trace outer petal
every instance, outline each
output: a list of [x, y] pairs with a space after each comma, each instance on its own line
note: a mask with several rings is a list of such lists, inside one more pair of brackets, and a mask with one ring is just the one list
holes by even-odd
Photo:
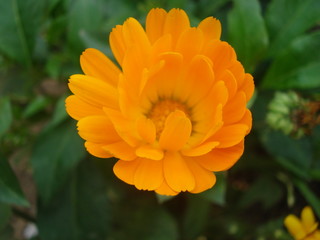
[[214, 185], [216, 181], [216, 178], [213, 172], [207, 170], [202, 167], [196, 162], [195, 162], [193, 158], [189, 158], [186, 162], [187, 162], [188, 166], [192, 173], [194, 177], [195, 181], [195, 188], [190, 192], [195, 193], [199, 193], [204, 191], [210, 188]]
[[284, 223], [290, 233], [294, 238], [298, 240], [299, 239], [303, 239], [306, 235], [306, 233], [300, 221], [297, 217], [293, 215], [290, 215], [285, 218]]
[[134, 176], [137, 169], [141, 161], [140, 159], [135, 159], [137, 160], [130, 161], [126, 161], [120, 160], [114, 165], [113, 170], [116, 176], [123, 181], [129, 184], [134, 185]]
[[219, 143], [218, 148], [225, 148], [233, 146], [237, 144], [243, 140], [245, 136], [248, 129], [248, 126], [243, 124], [233, 124], [235, 125], [231, 125], [223, 127], [211, 138], [209, 139], [213, 139], [220, 142], [220, 145]]
[[310, 206], [305, 206], [301, 213], [301, 220], [302, 224], [304, 227], [305, 230], [306, 228], [307, 233], [311, 233], [311, 232], [315, 231], [318, 225], [315, 220], [315, 217], [312, 210]]
[[212, 39], [220, 39], [221, 33], [221, 25], [220, 21], [212, 17], [207, 17], [199, 23], [198, 28], [201, 29], [204, 34], [205, 40], [208, 41]]
[[240, 143], [232, 147], [228, 148], [221, 149], [217, 148], [213, 149], [212, 151], [205, 155], [199, 156], [195, 158], [194, 159], [203, 167], [208, 170], [217, 172], [218, 171], [224, 171], [230, 168], [236, 163], [243, 153], [244, 149], [244, 141], [241, 141]]
[[93, 115], [105, 115], [102, 109], [96, 107], [81, 100], [81, 99], [74, 95], [70, 95], [66, 100], [66, 110], [69, 115], [73, 118], [77, 120], [79, 120], [82, 118]]
[[188, 149], [182, 150], [181, 153], [185, 156], [198, 156], [206, 154], [219, 145], [219, 142], [205, 142], [195, 147]]
[[123, 38], [123, 26], [121, 25], [117, 25], [116, 27], [112, 29], [112, 31], [109, 36], [109, 40], [111, 49], [117, 61], [120, 65], [122, 65], [122, 61], [124, 57], [126, 49], [126, 45]]
[[226, 125], [227, 125], [238, 122], [244, 115], [246, 111], [246, 94], [245, 96], [244, 92], [240, 91], [226, 104], [223, 110], [223, 120]]
[[160, 8], [154, 8], [156, 9], [152, 9], [148, 14], [146, 20], [146, 32], [151, 43], [153, 43], [163, 35], [164, 26], [167, 14], [167, 13], [164, 9]]
[[223, 81], [225, 84], [228, 91], [228, 93], [229, 99], [234, 98], [232, 97], [236, 94], [237, 90], [238, 87], [236, 78], [233, 75], [230, 70], [225, 70], [225, 71], [221, 76], [219, 80]]
[[90, 142], [94, 143], [98, 143], [109, 144], [120, 140], [120, 138], [110, 121], [106, 116], [90, 116], [80, 119], [77, 124], [79, 133], [79, 134], [82, 138]]
[[239, 89], [241, 90], [246, 94], [246, 98], [247, 102], [250, 100], [254, 92], [254, 83], [253, 78], [251, 74], [246, 73], [245, 75], [243, 84], [241, 85]]
[[133, 148], [125, 142], [124, 141], [120, 141], [115, 143], [114, 143], [103, 146], [103, 149], [107, 151], [117, 158], [127, 161], [131, 161], [137, 158], [137, 157], [135, 153], [135, 149]]
[[186, 191], [192, 191], [195, 187], [195, 180], [193, 175], [185, 161], [179, 153], [173, 152], [167, 152], [165, 156], [163, 161], [164, 173], [165, 179], [170, 188], [177, 192]]
[[177, 110], [173, 112], [167, 117], [165, 124], [164, 129], [160, 135], [159, 144], [161, 148], [170, 151], [177, 151], [179, 150], [185, 145], [189, 138], [191, 133], [192, 127], [191, 123], [189, 119], [182, 111]]
[[117, 91], [114, 87], [103, 81], [99, 79], [92, 77], [78, 74], [76, 75], [72, 75], [69, 80], [69, 87], [72, 92], [79, 98], [83, 101], [88, 103], [99, 108], [106, 107], [117, 108], [118, 104], [118, 96]]
[[179, 192], [174, 191], [170, 186], [169, 188], [169, 186], [165, 180], [164, 180], [160, 186], [160, 187], [155, 190], [155, 192], [161, 195], [174, 196], [178, 194]]
[[147, 118], [143, 116], [142, 116], [137, 120], [136, 125], [138, 133], [142, 139], [148, 143], [153, 143], [156, 139], [156, 129], [154, 124], [152, 120]]
[[104, 145], [103, 144], [99, 144], [86, 141], [85, 144], [85, 146], [88, 152], [94, 156], [101, 158], [110, 158], [114, 156], [112, 155], [105, 150], [103, 148]]
[[164, 154], [163, 150], [153, 147], [155, 146], [146, 145], [142, 145], [136, 149], [136, 155], [140, 157], [149, 159], [154, 160], [161, 160], [163, 158]]
[[107, 57], [101, 52], [98, 50], [91, 48], [89, 48], [84, 51], [80, 58], [80, 61], [81, 67], [85, 74], [91, 76], [98, 78], [105, 81], [114, 86], [116, 86], [117, 85], [120, 72], [119, 68]]
[[140, 163], [135, 172], [134, 179], [134, 184], [138, 189], [143, 190], [154, 190], [160, 187], [164, 179], [163, 174], [163, 162], [161, 161], [153, 161], [146, 159], [142, 159], [141, 158]]

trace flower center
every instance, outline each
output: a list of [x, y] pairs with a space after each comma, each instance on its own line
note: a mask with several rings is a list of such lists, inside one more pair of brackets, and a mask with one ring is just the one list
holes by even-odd
[[174, 110], [179, 110], [184, 112], [189, 119], [191, 115], [189, 108], [184, 104], [178, 101], [169, 99], [165, 99], [159, 101], [153, 105], [150, 111], [148, 112], [147, 117], [151, 119], [155, 125], [156, 129], [156, 135], [158, 140], [162, 131], [163, 131], [166, 119], [169, 115], [170, 113], [176, 111]]

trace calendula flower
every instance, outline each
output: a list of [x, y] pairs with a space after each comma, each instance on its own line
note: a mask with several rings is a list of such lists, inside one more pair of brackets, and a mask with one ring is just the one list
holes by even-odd
[[320, 240], [320, 232], [317, 228], [319, 223], [315, 221], [315, 217], [311, 208], [311, 207], [307, 206], [302, 210], [301, 215], [301, 220], [297, 217], [296, 216], [291, 214], [286, 217], [284, 223], [289, 232], [293, 237], [296, 240]]
[[252, 76], [244, 71], [243, 65], [237, 60], [235, 50], [227, 43], [220, 40], [221, 30], [220, 22], [212, 17], [205, 18], [197, 27], [190, 27], [189, 18], [183, 10], [173, 9], [167, 12], [163, 9], [152, 9], [147, 16], [145, 30], [135, 18], [128, 18], [123, 25], [117, 25], [110, 34], [110, 46], [120, 68], [97, 49], [88, 49], [81, 55], [80, 62], [84, 75], [71, 75], [69, 86], [74, 95], [67, 97], [66, 108], [70, 116], [77, 120], [79, 135], [86, 140], [85, 146], [89, 153], [100, 158], [115, 157], [119, 159], [113, 169], [116, 176], [125, 182], [139, 189], [155, 191], [164, 195], [175, 195], [182, 191], [198, 193], [211, 188], [215, 183], [216, 179], [213, 172], [226, 170], [233, 166], [243, 153], [244, 147], [244, 137], [250, 132], [252, 120], [250, 111], [246, 108], [246, 104], [253, 94], [254, 88]]

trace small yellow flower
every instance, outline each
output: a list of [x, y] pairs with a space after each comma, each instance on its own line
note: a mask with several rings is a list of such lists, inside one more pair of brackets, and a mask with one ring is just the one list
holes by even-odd
[[103, 158], [115, 157], [119, 159], [113, 169], [117, 177], [139, 189], [153, 191], [165, 195], [175, 195], [182, 191], [197, 193], [204, 191], [212, 187], [216, 181], [213, 171], [227, 170], [235, 164], [244, 151], [244, 137], [250, 132], [252, 121], [251, 114], [246, 105], [255, 90], [252, 76], [244, 71], [242, 64], [237, 59], [234, 49], [227, 43], [220, 40], [221, 30], [220, 22], [212, 17], [205, 18], [197, 27], [190, 27], [189, 18], [183, 10], [173, 9], [167, 12], [163, 9], [152, 9], [146, 19], [146, 29], [144, 29], [136, 19], [130, 18], [113, 29], [109, 38], [112, 51], [121, 68], [119, 68], [108, 58], [97, 49], [88, 49], [81, 55], [80, 62], [84, 75], [71, 75], [69, 86], [74, 95], [67, 97], [66, 108], [69, 115], [78, 121], [79, 135], [86, 140], [85, 145], [90, 154]]
[[315, 221], [315, 217], [311, 208], [311, 207], [307, 206], [302, 210], [301, 215], [301, 220], [297, 217], [296, 216], [291, 214], [286, 217], [284, 221], [284, 223], [289, 232], [293, 237], [296, 240], [320, 240], [320, 232], [317, 228], [319, 223]]

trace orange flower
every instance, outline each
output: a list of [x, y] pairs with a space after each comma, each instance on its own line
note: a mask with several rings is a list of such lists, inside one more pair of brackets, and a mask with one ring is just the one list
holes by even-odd
[[285, 218], [284, 223], [290, 233], [294, 238], [296, 240], [320, 240], [320, 230], [317, 229], [318, 225], [319, 224], [315, 221], [315, 217], [311, 208], [311, 207], [307, 206], [302, 210], [301, 215], [301, 220], [294, 215], [290, 214]]
[[245, 135], [249, 133], [252, 120], [250, 111], [246, 108], [246, 104], [253, 94], [254, 88], [252, 75], [244, 72], [243, 66], [237, 59], [233, 48], [227, 43], [220, 40], [221, 26], [219, 21], [211, 17], [206, 18], [196, 27], [190, 27], [189, 18], [183, 10], [173, 9], [168, 12], [162, 9], [151, 9], [146, 20], [146, 31], [135, 18], [128, 18], [123, 25], [115, 26], [110, 35], [111, 49], [121, 69], [98, 50], [88, 49], [81, 55], [80, 62], [85, 75], [71, 75], [69, 86], [74, 95], [67, 97], [66, 106], [68, 114], [78, 121], [79, 135], [86, 140], [85, 145], [89, 153], [100, 158], [115, 157], [119, 159], [113, 168], [115, 175], [125, 182], [134, 185], [139, 189], [155, 191], [160, 194], [175, 195], [182, 191], [198, 193], [211, 188], [215, 183], [216, 179], [213, 171], [223, 171], [233, 166], [243, 153]]

